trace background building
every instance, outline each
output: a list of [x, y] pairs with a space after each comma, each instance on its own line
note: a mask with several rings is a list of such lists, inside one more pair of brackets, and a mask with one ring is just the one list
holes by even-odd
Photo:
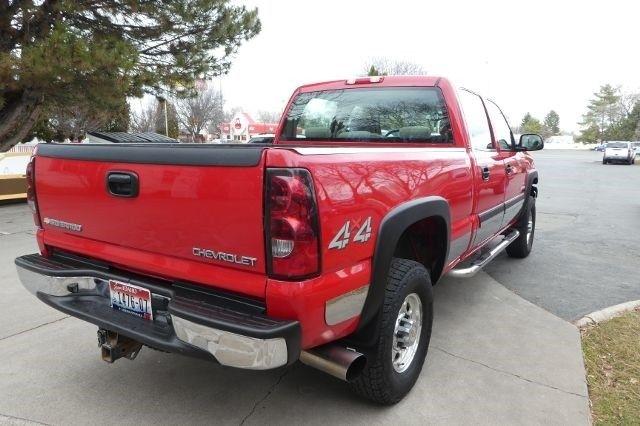
[[245, 143], [252, 137], [262, 134], [274, 134], [279, 123], [264, 123], [256, 122], [249, 114], [242, 112], [238, 112], [233, 117], [229, 123], [221, 123], [219, 127], [221, 136], [220, 137], [223, 143], [230, 142]]

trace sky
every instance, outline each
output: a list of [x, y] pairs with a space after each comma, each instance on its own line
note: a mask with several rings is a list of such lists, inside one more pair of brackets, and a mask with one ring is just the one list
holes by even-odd
[[438, 1], [282, 0], [237, 0], [249, 7], [258, 7], [262, 28], [260, 34], [240, 47], [228, 75], [215, 81], [227, 100], [227, 108], [236, 106], [254, 115], [260, 110], [281, 111], [295, 88], [302, 84], [351, 77], [362, 74], [373, 56], [419, 63], [429, 74], [447, 77], [456, 85], [466, 87], [496, 101], [515, 127], [527, 111], [542, 120], [551, 108], [559, 112], [562, 131], [577, 131], [588, 101], [601, 84], [620, 85], [625, 92], [640, 91], [640, 4], [637, 0], [577, 1], [570, 0], [492, 1], [442, 0]]

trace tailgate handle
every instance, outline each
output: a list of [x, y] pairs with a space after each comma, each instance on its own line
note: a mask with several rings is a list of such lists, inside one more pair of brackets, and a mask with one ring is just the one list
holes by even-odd
[[138, 195], [139, 187], [139, 183], [137, 175], [131, 172], [109, 172], [107, 176], [107, 187], [110, 194], [120, 197], [135, 197]]

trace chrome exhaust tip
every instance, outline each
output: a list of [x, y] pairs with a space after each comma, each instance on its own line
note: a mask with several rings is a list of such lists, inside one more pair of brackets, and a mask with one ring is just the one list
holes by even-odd
[[299, 360], [303, 363], [345, 381], [350, 382], [356, 378], [362, 371], [366, 364], [366, 358], [363, 354], [345, 347], [333, 344], [329, 344], [308, 350], [301, 351]]

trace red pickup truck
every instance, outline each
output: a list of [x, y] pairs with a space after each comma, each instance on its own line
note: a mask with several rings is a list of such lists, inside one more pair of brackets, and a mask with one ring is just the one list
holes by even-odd
[[272, 144], [228, 145], [142, 145], [130, 144], [98, 145], [40, 144], [28, 167], [28, 199], [35, 220], [40, 253], [18, 257], [15, 263], [24, 286], [49, 306], [96, 325], [103, 358], [111, 363], [122, 356], [133, 360], [143, 346], [212, 360], [228, 366], [250, 369], [272, 369], [300, 361], [348, 381], [357, 393], [382, 404], [396, 403], [412, 388], [420, 373], [429, 345], [433, 314], [432, 286], [444, 275], [470, 276], [505, 248], [510, 257], [525, 258], [533, 245], [538, 175], [528, 151], [542, 149], [544, 141], [537, 135], [522, 135], [517, 142], [497, 105], [468, 90], [455, 88], [443, 77], [371, 77], [327, 82], [299, 87], [289, 102]]

